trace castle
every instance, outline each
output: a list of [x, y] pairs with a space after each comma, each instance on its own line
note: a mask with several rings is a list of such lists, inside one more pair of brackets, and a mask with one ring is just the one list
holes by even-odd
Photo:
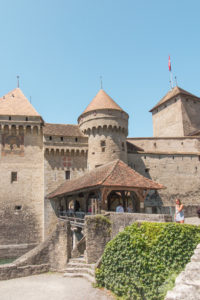
[[102, 88], [78, 119], [78, 125], [50, 124], [45, 122], [23, 94], [21, 90], [17, 88], [0, 98], [0, 171], [1, 175], [0, 212], [0, 256], [18, 256], [32, 248], [42, 241], [50, 231], [56, 217], [54, 204], [47, 196], [66, 181], [80, 176], [114, 160], [119, 159], [144, 176], [164, 185], [166, 189], [150, 191], [139, 209], [147, 213], [172, 213], [174, 205], [174, 198], [179, 196], [185, 205], [186, 214], [194, 214], [196, 208], [200, 203], [200, 188], [199, 184], [200, 172], [200, 99], [186, 91], [176, 86], [163, 97], [151, 110], [153, 121], [153, 128], [154, 136], [146, 138], [128, 138], [128, 115]]

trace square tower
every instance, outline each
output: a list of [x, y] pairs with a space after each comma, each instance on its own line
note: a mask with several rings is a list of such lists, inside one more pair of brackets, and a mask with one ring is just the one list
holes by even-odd
[[176, 86], [170, 91], [151, 109], [153, 121], [153, 137], [181, 137], [190, 135], [194, 132], [200, 129], [200, 98]]

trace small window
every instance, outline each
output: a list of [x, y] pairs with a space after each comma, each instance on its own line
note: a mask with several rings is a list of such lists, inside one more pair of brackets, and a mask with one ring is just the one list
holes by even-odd
[[65, 172], [65, 179], [68, 180], [70, 179], [70, 171], [68, 170], [66, 171]]
[[63, 137], [60, 137], [60, 140], [63, 141]]
[[100, 148], [102, 149], [102, 152], [105, 152], [105, 147]]
[[28, 121], [28, 117], [27, 116], [25, 120]]
[[105, 140], [101, 140], [100, 144], [101, 142], [101, 147], [105, 147], [106, 145], [106, 141]]
[[17, 181], [17, 172], [11, 172], [11, 183], [15, 181]]
[[16, 207], [15, 205], [15, 211], [21, 211], [22, 210], [22, 206], [21, 205], [17, 205]]
[[76, 142], [78, 142], [78, 138], [76, 136], [75, 141]]
[[125, 151], [125, 145], [123, 141], [122, 144], [122, 151]]
[[11, 120], [11, 116], [9, 116], [9, 120]]
[[148, 173], [150, 169], [151, 168], [145, 168], [145, 172]]
[[52, 140], [52, 136], [49, 136], [49, 140]]

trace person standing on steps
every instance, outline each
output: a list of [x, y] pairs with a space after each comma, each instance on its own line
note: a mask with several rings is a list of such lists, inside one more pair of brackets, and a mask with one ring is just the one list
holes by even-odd
[[183, 203], [182, 205], [180, 199], [177, 198], [175, 201], [176, 201], [176, 207], [175, 218], [175, 222], [178, 223], [184, 223], [184, 216], [183, 207]]

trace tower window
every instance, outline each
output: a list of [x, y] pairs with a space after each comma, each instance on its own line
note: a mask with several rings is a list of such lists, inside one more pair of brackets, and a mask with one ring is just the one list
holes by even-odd
[[28, 121], [28, 117], [27, 116], [25, 120]]
[[16, 207], [15, 205], [15, 211], [18, 211], [22, 210], [22, 206], [21, 205], [17, 205]]
[[9, 116], [9, 120], [11, 120], [11, 116]]
[[125, 151], [125, 145], [123, 141], [122, 144], [122, 151]]
[[63, 141], [63, 137], [60, 137], [60, 140]]
[[100, 145], [101, 143], [101, 147], [105, 147], [106, 145], [106, 141], [105, 140], [101, 140]]
[[70, 171], [68, 170], [66, 171], [65, 172], [65, 179], [68, 180], [70, 179]]
[[17, 181], [17, 172], [11, 172], [11, 183], [15, 181]]
[[49, 136], [49, 140], [52, 140], [52, 136]]
[[78, 142], [78, 138], [76, 136], [75, 141], [76, 142]]

